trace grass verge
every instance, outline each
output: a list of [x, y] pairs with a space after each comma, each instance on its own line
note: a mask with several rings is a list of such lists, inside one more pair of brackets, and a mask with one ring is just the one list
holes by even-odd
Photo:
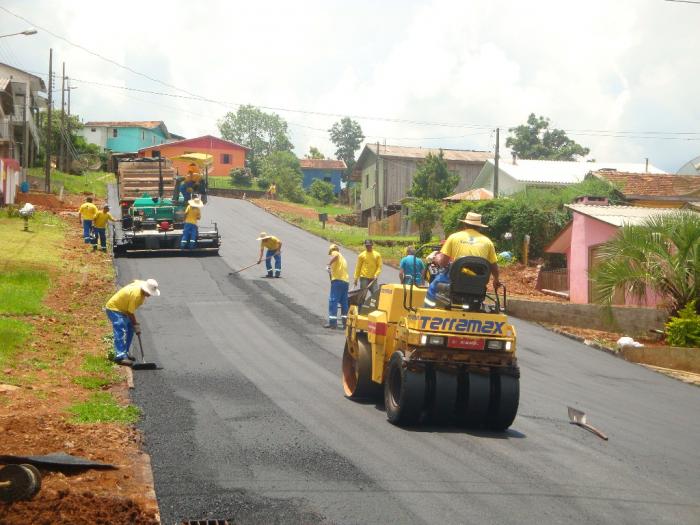
[[[17, 319], [0, 317], [0, 370], [12, 365], [14, 357], [23, 346], [33, 331], [33, 326], [27, 322]], [[2, 375], [0, 375], [0, 381], [2, 381]]]
[[[74, 175], [56, 170], [52, 170], [51, 175], [52, 188], [54, 188], [53, 193], [59, 193], [61, 187], [63, 187], [65, 192], [75, 194], [81, 194], [88, 193], [104, 199], [107, 195], [107, 185], [115, 182], [114, 174], [107, 172], [94, 172], [90, 171], [86, 172], [82, 175]], [[29, 174], [36, 177], [44, 177], [44, 168], [29, 168]]]
[[86, 355], [81, 366], [81, 370], [89, 374], [77, 376], [73, 378], [73, 383], [86, 389], [91, 390], [96, 390], [104, 388], [118, 382], [121, 378], [119, 374], [115, 371], [115, 365], [106, 356]]
[[15, 270], [0, 274], [0, 314], [27, 315], [40, 313], [43, 309], [41, 304], [50, 282], [49, 277], [45, 271], [31, 270]]
[[117, 401], [109, 392], [98, 392], [93, 394], [85, 401], [74, 404], [66, 410], [72, 415], [71, 420], [76, 423], [117, 423], [128, 424], [135, 423], [140, 418], [140, 409], [131, 405], [122, 406]]

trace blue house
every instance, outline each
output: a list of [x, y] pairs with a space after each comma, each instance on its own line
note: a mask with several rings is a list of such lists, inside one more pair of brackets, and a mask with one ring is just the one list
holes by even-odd
[[109, 150], [115, 153], [133, 153], [150, 146], [163, 144], [178, 138], [168, 131], [163, 121], [115, 121], [113, 122], [86, 122], [80, 132], [88, 143], [96, 144], [104, 150]]
[[341, 188], [341, 183], [342, 173], [346, 170], [346, 165], [343, 160], [320, 159], [308, 159], [299, 159], [300, 166], [303, 173], [303, 186], [306, 190], [312, 183], [316, 179], [332, 183], [334, 187], [334, 194], [339, 195]]

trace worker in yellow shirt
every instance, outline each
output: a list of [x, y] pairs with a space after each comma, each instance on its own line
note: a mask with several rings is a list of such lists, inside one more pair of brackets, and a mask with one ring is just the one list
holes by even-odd
[[275, 182], [271, 183], [268, 189], [268, 198], [275, 201], [277, 190]]
[[453, 261], [461, 257], [470, 256], [480, 257], [487, 260], [490, 264], [493, 277], [494, 290], [500, 286], [499, 277], [499, 271], [495, 249], [493, 242], [482, 232], [489, 227], [481, 222], [481, 215], [473, 212], [468, 212], [464, 220], [460, 220], [463, 226], [461, 230], [450, 235], [441, 248], [441, 253], [446, 255]]
[[331, 244], [329, 248], [330, 259], [327, 266], [331, 281], [329, 304], [328, 322], [323, 328], [335, 329], [338, 325], [338, 318], [337, 313], [339, 305], [341, 312], [341, 327], [345, 329], [349, 304], [348, 292], [349, 288], [349, 278], [347, 262], [336, 244]]
[[83, 227], [83, 235], [85, 244], [90, 244], [92, 241], [92, 236], [93, 220], [99, 211], [95, 204], [93, 204], [93, 197], [87, 197], [85, 202], [79, 207], [79, 220]]
[[[281, 252], [282, 242], [277, 238], [262, 231], [256, 240], [261, 241], [258, 265], [262, 262], [263, 256], [263, 252], [266, 248], [265, 258], [265, 262], [267, 273], [264, 277], [269, 278], [275, 277], [280, 279], [281, 275]], [[274, 276], [273, 273], [273, 268], [272, 259], [274, 259]]]
[[113, 327], [115, 356], [115, 362], [123, 364], [132, 364], [133, 362], [129, 357], [129, 350], [134, 333], [140, 334], [140, 326], [135, 317], [135, 312], [144, 302], [147, 297], [160, 295], [158, 284], [153, 278], [145, 281], [136, 280], [117, 291], [108, 301], [105, 306], [105, 312]]
[[92, 240], [93, 244], [93, 251], [97, 249], [97, 243], [99, 237], [101, 251], [106, 251], [107, 248], [106, 243], [106, 228], [108, 221], [115, 221], [115, 218], [110, 214], [109, 210], [110, 210], [109, 206], [105, 205], [102, 211], [98, 212], [93, 220], [93, 228], [95, 235]]
[[197, 197], [188, 201], [188, 205], [185, 210], [185, 215], [183, 227], [183, 233], [181, 238], [180, 249], [192, 249], [196, 247], [198, 232], [197, 221], [199, 221], [201, 217], [201, 209], [204, 205], [200, 198]]
[[359, 277], [361, 289], [369, 289], [372, 294], [379, 290], [378, 282], [378, 278], [382, 270], [382, 259], [380, 253], [373, 249], [373, 243], [370, 238], [364, 241], [365, 250], [359, 254], [354, 274], [354, 286], [356, 286]]

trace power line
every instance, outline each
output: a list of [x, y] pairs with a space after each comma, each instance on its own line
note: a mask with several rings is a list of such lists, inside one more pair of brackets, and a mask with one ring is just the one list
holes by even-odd
[[671, 2], [681, 3], [696, 4], [700, 4], [700, 1], [694, 0], [666, 0], [664, 1]]

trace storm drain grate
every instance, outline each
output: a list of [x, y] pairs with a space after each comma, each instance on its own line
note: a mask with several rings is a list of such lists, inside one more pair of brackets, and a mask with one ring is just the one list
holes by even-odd
[[190, 520], [184, 521], [179, 525], [230, 525], [229, 521], [224, 519], [204, 519], [202, 520]]

